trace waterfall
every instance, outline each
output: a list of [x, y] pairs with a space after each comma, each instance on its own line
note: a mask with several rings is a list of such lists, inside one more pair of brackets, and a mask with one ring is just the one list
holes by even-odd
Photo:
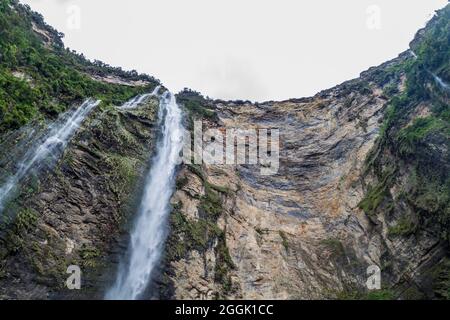
[[155, 269], [160, 260], [167, 234], [167, 222], [170, 211], [170, 199], [174, 190], [176, 167], [180, 158], [180, 153], [182, 149], [183, 138], [182, 114], [173, 94], [167, 92], [160, 99], [159, 118], [162, 133], [157, 145], [157, 152], [152, 161], [152, 165], [147, 177], [142, 198], [132, 232], [126, 260], [121, 263], [115, 283], [106, 295], [106, 299], [113, 299], [134, 300], [141, 297], [151, 280]]
[[73, 135], [79, 127], [84, 119], [90, 112], [95, 107], [101, 102], [98, 100], [88, 99], [78, 108], [70, 111], [64, 115], [59, 120], [49, 127], [49, 131], [44, 137], [42, 141], [28, 151], [18, 165], [18, 168], [15, 174], [8, 178], [6, 182], [0, 186], [0, 214], [3, 210], [6, 202], [16, 188], [18, 184], [27, 174], [30, 170], [41, 165], [44, 160], [56, 161]]
[[138, 95], [130, 100], [124, 103], [120, 108], [121, 109], [131, 109], [135, 108], [141, 104], [146, 101], [146, 99], [152, 96], [157, 96], [158, 94], [158, 92], [161, 86], [160, 87], [159, 85], [155, 87], [152, 93], [150, 93]]
[[432, 73], [432, 75], [438, 85], [445, 90], [450, 92], [450, 85], [444, 82], [441, 78], [436, 75], [437, 74]]

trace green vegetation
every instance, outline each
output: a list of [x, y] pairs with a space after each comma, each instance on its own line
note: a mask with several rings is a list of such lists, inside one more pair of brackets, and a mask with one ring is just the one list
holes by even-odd
[[[60, 187], [64, 190], [70, 190], [74, 173], [79, 178], [80, 172], [92, 178], [92, 187], [97, 196], [105, 194], [111, 203], [111, 222], [108, 237], [113, 236], [124, 224], [124, 218], [128, 212], [132, 212], [129, 208], [134, 204], [133, 189], [138, 183], [140, 169], [146, 166], [152, 139], [147, 139], [145, 134], [151, 126], [151, 122], [141, 122], [134, 112], [123, 112], [114, 107], [104, 106], [99, 111], [87, 119], [85, 124], [90, 130], [80, 130], [79, 135], [72, 140], [71, 148], [67, 149], [61, 162], [52, 170], [52, 174], [47, 176], [56, 188]], [[39, 223], [37, 211], [23, 208], [38, 206], [40, 212], [39, 202], [40, 196], [35, 197], [40, 188], [40, 184], [39, 175], [31, 175], [24, 181], [14, 201], [10, 201], [2, 216], [2, 224], [0, 228], [0, 273], [4, 264], [13, 261], [27, 261], [26, 267], [33, 271], [38, 283], [44, 283], [52, 288], [65, 284], [61, 278], [65, 278], [67, 265], [76, 264], [83, 267], [83, 274], [86, 279], [93, 278], [104, 270], [102, 251], [103, 239], [99, 240], [95, 246], [84, 246], [80, 249], [75, 245], [71, 254], [65, 254], [69, 244], [63, 235], [49, 227], [44, 223]], [[153, 106], [146, 106], [141, 109], [148, 113], [145, 119], [155, 112]]]
[[435, 294], [436, 298], [446, 300], [450, 300], [450, 258], [446, 257], [431, 269], [430, 274], [432, 281], [432, 288]]
[[59, 252], [64, 252], [65, 248], [65, 242], [61, 239], [57, 238], [53, 235], [47, 232], [45, 236], [48, 245], [43, 246], [39, 241], [32, 241], [27, 248], [24, 248], [24, 255], [31, 265], [37, 272], [37, 276], [36, 280], [38, 283], [42, 283], [46, 285], [51, 285], [55, 288], [61, 289], [64, 287], [65, 273], [69, 264], [69, 262], [64, 255], [60, 255]]
[[232, 283], [231, 278], [229, 274], [230, 269], [235, 268], [235, 266], [230, 256], [228, 248], [226, 244], [226, 239], [224, 233], [221, 233], [218, 237], [218, 243], [215, 249], [216, 251], [215, 279], [216, 282], [221, 283], [223, 288], [224, 294], [229, 293], [232, 289]]
[[16, 230], [16, 231], [21, 232], [30, 230], [31, 228], [35, 226], [36, 222], [37, 222], [38, 216], [36, 212], [30, 209], [22, 209], [24, 210], [20, 211], [16, 218], [15, 224]]
[[[382, 68], [377, 68], [374, 70], [370, 70], [371, 74], [371, 78], [375, 83], [383, 88], [383, 94], [388, 96], [394, 93], [396, 90], [401, 77], [404, 72], [404, 65], [395, 63], [394, 65], [389, 62]], [[404, 62], [407, 64], [408, 62]]]
[[419, 151], [415, 150], [420, 147], [425, 141], [425, 139], [431, 135], [436, 134], [443, 133], [450, 139], [450, 129], [449, 122], [438, 118], [434, 116], [427, 116], [429, 117], [415, 119], [413, 124], [406, 127], [400, 130], [398, 134], [397, 138], [399, 145], [399, 151], [402, 156], [407, 156], [416, 154]]
[[370, 216], [375, 214], [377, 209], [385, 200], [390, 198], [390, 194], [389, 189], [393, 181], [394, 173], [396, 173], [392, 170], [388, 170], [383, 173], [382, 178], [379, 183], [374, 186], [369, 186], [366, 194], [362, 201], [359, 203], [359, 207], [368, 215]]
[[398, 236], [407, 236], [414, 233], [416, 231], [417, 225], [407, 216], [403, 216], [397, 221], [396, 225], [388, 228], [388, 235], [393, 237]]
[[398, 86], [394, 83], [392, 83], [388, 85], [383, 89], [383, 95], [387, 97], [391, 97], [399, 93]]
[[[6, 263], [8, 257], [20, 254], [24, 258], [27, 263], [27, 267], [31, 266], [37, 273], [36, 278], [37, 283], [50, 284], [63, 287], [63, 280], [68, 263], [63, 255], [57, 253], [65, 251], [65, 242], [59, 238], [55, 237], [55, 234], [39, 224], [39, 215], [35, 210], [28, 208], [19, 208], [14, 218], [9, 217], [8, 222], [4, 221], [0, 229], [0, 278], [1, 276], [2, 264]], [[35, 239], [37, 234], [40, 240]]]
[[[172, 261], [185, 258], [187, 254], [193, 250], [204, 253], [213, 247], [216, 259], [214, 278], [216, 282], [220, 284], [222, 288], [221, 293], [217, 293], [216, 298], [223, 298], [232, 288], [232, 282], [228, 272], [235, 267], [234, 266], [226, 244], [225, 230], [219, 229], [217, 222], [223, 211], [223, 196], [226, 196], [229, 192], [228, 188], [209, 183], [200, 165], [188, 165], [189, 170], [200, 178], [203, 184], [205, 194], [197, 198], [199, 201], [199, 215], [198, 219], [191, 219], [185, 216], [182, 212], [181, 203], [174, 206], [171, 216], [170, 224], [172, 229], [167, 243], [168, 253], [167, 260]], [[183, 186], [188, 182], [186, 177], [182, 177], [177, 182], [178, 187]]]
[[222, 204], [221, 193], [226, 195], [229, 193], [229, 189], [227, 187], [219, 186], [209, 183], [206, 176], [202, 170], [200, 165], [189, 165], [188, 168], [202, 180], [205, 190], [205, 195], [201, 197], [200, 208], [202, 215], [216, 221], [222, 212]]
[[85, 245], [83, 245], [79, 251], [79, 255], [81, 259], [81, 265], [82, 265], [86, 267], [95, 268], [97, 265], [97, 258], [101, 256], [101, 251], [97, 248]]
[[114, 192], [119, 195], [121, 199], [125, 199], [129, 196], [129, 192], [137, 178], [137, 172], [136, 170], [138, 162], [136, 159], [128, 157], [116, 155], [112, 155], [105, 160], [107, 164], [110, 169], [111, 175], [111, 179], [110, 185]]
[[[388, 237], [406, 237], [412, 234], [419, 234], [430, 225], [439, 226], [442, 240], [450, 242], [450, 178], [449, 173], [450, 123], [449, 93], [440, 88], [431, 74], [436, 74], [448, 83], [450, 79], [450, 5], [438, 12], [424, 31], [420, 33], [412, 43], [411, 47], [418, 57], [406, 58], [395, 67], [402, 74], [406, 76], [405, 91], [397, 92], [395, 83], [385, 82], [384, 93], [389, 99], [379, 137], [366, 160], [366, 174], [371, 173], [370, 184], [359, 206], [375, 223], [378, 216], [383, 215], [388, 222], [393, 216], [400, 217], [388, 230]], [[449, 265], [441, 264], [429, 278], [433, 281], [433, 289], [437, 297], [445, 299], [449, 297], [450, 287]], [[395, 296], [389, 291], [370, 292], [366, 299], [390, 299]], [[401, 295], [414, 298], [422, 297], [425, 293], [411, 287]], [[430, 112], [423, 116], [417, 111], [426, 106]], [[394, 200], [390, 190], [394, 187], [400, 192]]]
[[288, 239], [285, 233], [284, 232], [280, 230], [279, 233], [280, 236], [282, 240], [282, 244], [286, 251], [288, 252], [289, 250], [289, 246]]
[[175, 241], [169, 245], [171, 256], [174, 259], [182, 259], [188, 251], [195, 250], [202, 252], [206, 251], [210, 246], [213, 240], [219, 236], [222, 232], [215, 223], [202, 219], [195, 221], [187, 218], [178, 210], [174, 210], [171, 216], [171, 225], [178, 235], [182, 236], [183, 241]]
[[205, 184], [205, 194], [206, 195], [202, 196], [199, 208], [201, 213], [203, 217], [207, 217], [208, 219], [217, 220], [222, 212], [222, 200], [220, 194], [213, 189], [209, 184]]
[[[73, 143], [76, 147], [75, 152], [72, 148], [66, 152], [62, 168], [68, 167], [73, 168], [82, 165], [88, 170], [96, 174], [102, 172], [102, 184], [113, 194], [115, 203], [120, 204], [120, 211], [115, 214], [116, 223], [120, 224], [129, 212], [132, 212], [132, 207], [135, 201], [133, 195], [138, 182], [142, 178], [140, 172], [146, 166], [148, 155], [153, 139], [146, 136], [150, 135], [149, 124], [135, 119], [142, 116], [136, 116], [134, 110], [132, 115], [128, 112], [124, 113], [116, 108], [105, 107], [103, 111], [87, 120], [90, 129], [80, 133], [80, 138], [74, 139]], [[147, 114], [144, 119], [155, 112], [154, 108], [145, 106], [141, 110], [146, 110]], [[76, 149], [81, 150], [88, 155], [80, 156]], [[89, 141], [84, 144], [80, 141]], [[63, 176], [62, 181], [66, 180]]]
[[177, 243], [173, 245], [175, 255], [171, 258], [181, 258], [187, 252], [194, 249], [203, 252], [209, 248], [213, 240], [223, 235], [223, 231], [219, 229], [216, 223], [222, 212], [222, 200], [219, 192], [214, 189], [218, 187], [207, 182], [205, 175], [199, 165], [193, 165], [188, 168], [202, 179], [206, 193], [200, 199], [199, 210], [200, 218], [195, 221], [187, 218], [182, 214], [178, 205], [173, 208], [173, 212], [171, 216], [171, 224], [176, 233], [182, 236], [183, 241], [179, 242], [174, 239]]
[[184, 186], [186, 186], [188, 182], [188, 178], [185, 176], [182, 177], [177, 179], [176, 184], [176, 188], [177, 190], [181, 190]]
[[393, 291], [389, 290], [375, 290], [368, 292], [364, 300], [391, 300], [395, 299], [395, 295]]
[[22, 248], [24, 244], [24, 236], [35, 227], [38, 219], [38, 214], [34, 210], [25, 208], [20, 208], [14, 220], [10, 219], [12, 221], [4, 221], [1, 228], [2, 236], [1, 241], [5, 247], [5, 251], [1, 252], [0, 256], [8, 254], [8, 252], [16, 252]]
[[201, 165], [197, 164], [188, 164], [187, 166], [190, 171], [196, 175], [201, 179], [204, 184], [207, 180], [206, 176], [202, 169]]
[[[0, 0], [0, 132], [18, 128], [38, 117], [53, 117], [65, 110], [74, 103], [78, 103], [88, 97], [94, 97], [102, 100], [104, 104], [119, 104], [129, 99], [136, 94], [148, 91], [157, 84], [156, 80], [147, 76], [138, 75], [135, 71], [128, 73], [119, 69], [110, 67], [100, 62], [91, 63], [82, 56], [64, 48], [61, 39], [63, 35], [59, 33], [45, 23], [41, 15], [31, 11], [28, 6], [19, 4], [16, 0]], [[151, 84], [147, 87], [136, 87], [104, 83], [93, 79], [87, 74], [98, 75], [115, 74], [122, 77], [135, 80], [148, 80]], [[49, 38], [44, 41], [38, 33], [33, 31], [33, 27], [46, 33]]]
[[231, 192], [229, 188], [224, 186], [215, 185], [213, 184], [207, 183], [207, 187], [214, 190], [218, 192], [226, 195], [230, 193]]
[[336, 292], [335, 295], [337, 300], [359, 300], [361, 299], [361, 295], [358, 291], [352, 290], [341, 290], [343, 291]]
[[321, 241], [321, 244], [328, 248], [331, 252], [333, 257], [340, 257], [345, 255], [345, 250], [343, 245], [341, 241], [337, 239], [333, 238], [329, 238]]

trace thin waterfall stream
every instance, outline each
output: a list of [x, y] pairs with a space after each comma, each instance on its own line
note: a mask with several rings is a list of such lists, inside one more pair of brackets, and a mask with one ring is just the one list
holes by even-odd
[[132, 231], [126, 259], [120, 265], [115, 282], [106, 294], [105, 298], [115, 300], [133, 300], [141, 298], [151, 281], [161, 257], [167, 235], [167, 222], [170, 211], [170, 199], [174, 191], [175, 183], [176, 168], [179, 161], [183, 143], [182, 111], [176, 102], [176, 98], [172, 93], [166, 92], [160, 99], [158, 116], [161, 128], [161, 135], [157, 144], [156, 154], [152, 160], [151, 167], [146, 180], [142, 197]]
[[[437, 84], [444, 90], [448, 92], [450, 92], [450, 84], [447, 83], [434, 73], [428, 70], [427, 70], [431, 75], [434, 79]], [[414, 59], [417, 59], [418, 57], [416, 53], [414, 51], [410, 50], [410, 54], [412, 55]]]
[[438, 76], [436, 74], [432, 73], [432, 75], [433, 77], [440, 87], [446, 91], [450, 92], [450, 85], [445, 82]]
[[118, 108], [123, 109], [132, 109], [137, 107], [141, 104], [145, 102], [149, 97], [156, 96], [158, 95], [158, 92], [161, 86], [159, 85], [154, 88], [153, 92], [139, 95], [136, 96], [130, 100], [126, 102], [121, 106]]

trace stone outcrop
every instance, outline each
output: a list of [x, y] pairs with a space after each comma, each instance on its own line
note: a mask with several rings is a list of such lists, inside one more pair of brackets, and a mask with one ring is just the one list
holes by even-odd
[[[82, 297], [101, 297], [102, 290], [115, 276], [115, 267], [110, 262], [127, 247], [124, 237], [129, 219], [140, 194], [141, 179], [148, 168], [149, 160], [152, 155], [157, 126], [155, 126], [159, 100], [151, 99], [146, 105], [134, 110], [121, 110], [111, 107], [105, 107], [95, 110], [85, 121], [65, 151], [62, 157], [54, 167], [43, 169], [31, 175], [22, 183], [19, 193], [3, 214], [16, 218], [3, 226], [1, 231], [0, 298], [37, 299], [72, 297], [76, 293], [65, 289], [66, 270], [69, 265], [79, 265], [82, 269], [85, 290], [81, 293]], [[13, 157], [1, 154], [11, 160], [18, 159], [37, 126], [32, 126], [23, 129], [17, 139], [23, 142], [11, 147]]]

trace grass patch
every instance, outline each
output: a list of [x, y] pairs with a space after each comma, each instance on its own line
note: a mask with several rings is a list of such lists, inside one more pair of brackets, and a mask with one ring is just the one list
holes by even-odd
[[183, 177], [176, 180], [176, 189], [179, 190], [183, 189], [188, 183], [189, 181], [187, 177], [188, 176], [183, 176]]
[[[2, 50], [2, 56], [0, 60], [0, 132], [16, 129], [39, 117], [54, 118], [75, 103], [79, 103], [89, 97], [94, 97], [102, 100], [104, 104], [111, 104], [118, 105], [140, 93], [148, 92], [159, 83], [149, 76], [140, 75], [135, 72], [126, 72], [118, 68], [114, 68], [98, 61], [92, 63], [82, 55], [64, 48], [61, 34], [45, 23], [41, 15], [34, 12], [27, 6], [11, 0], [0, 0], [0, 46]], [[103, 76], [114, 74], [119, 77], [131, 80], [145, 80], [149, 82], [149, 87], [136, 87], [109, 83], [93, 80], [88, 74]], [[33, 31], [33, 25], [50, 35], [50, 40], [46, 45], [39, 35]]]
[[80, 250], [79, 254], [81, 261], [81, 265], [87, 267], [91, 268], [95, 268], [97, 265], [97, 261], [98, 259], [101, 255], [101, 251], [97, 248], [85, 245], [83, 245]]
[[431, 269], [430, 274], [432, 281], [432, 288], [436, 297], [436, 298], [444, 300], [450, 300], [450, 258], [445, 258]]
[[216, 113], [213, 109], [213, 105], [198, 92], [185, 88], [184, 90], [176, 95], [177, 101], [183, 105], [189, 113], [190, 119], [190, 127], [194, 127], [192, 125], [193, 118], [206, 119], [212, 121], [216, 121], [218, 118]]
[[330, 250], [333, 256], [338, 257], [345, 255], [345, 252], [344, 247], [341, 241], [335, 238], [329, 238], [321, 241], [320, 243], [326, 247]]

